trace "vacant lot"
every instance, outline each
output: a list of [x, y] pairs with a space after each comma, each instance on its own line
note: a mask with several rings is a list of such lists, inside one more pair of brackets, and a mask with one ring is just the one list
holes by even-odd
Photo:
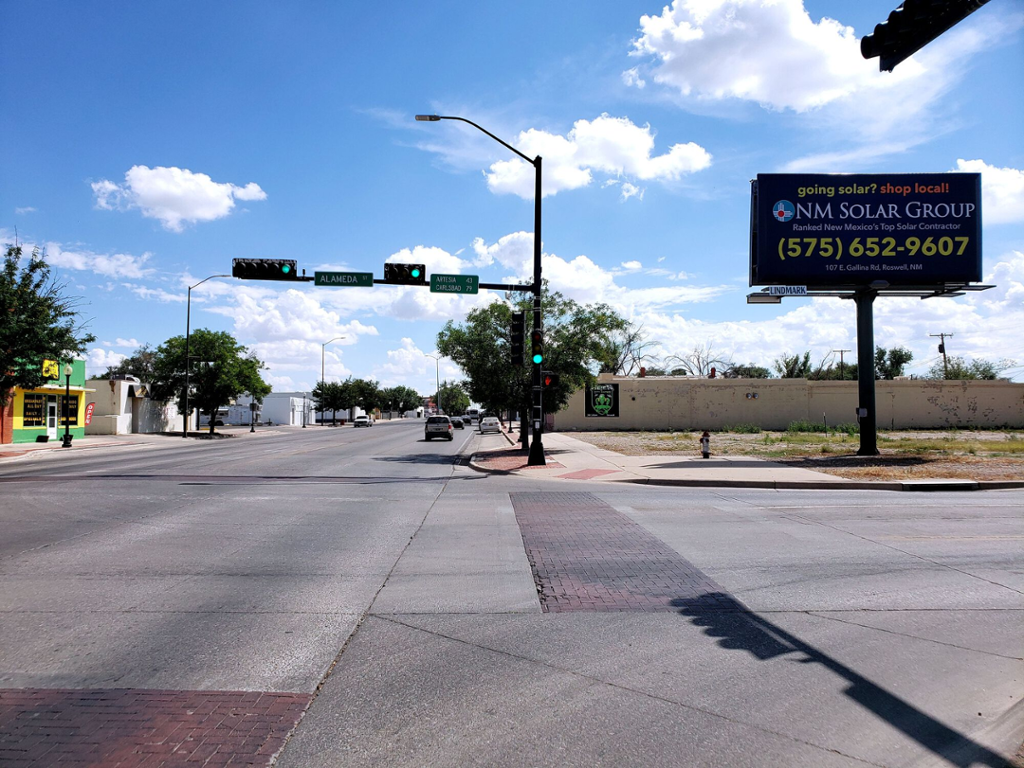
[[[712, 455], [754, 456], [853, 479], [884, 479], [963, 478], [979, 480], [1024, 480], [1024, 434], [1000, 431], [953, 431], [878, 432], [878, 445], [881, 455], [873, 457], [858, 457], [859, 435], [841, 432], [825, 433], [788, 432], [716, 432], [711, 435]], [[699, 455], [699, 432], [579, 432], [572, 436], [603, 448], [629, 455], [657, 455], [666, 453]]]

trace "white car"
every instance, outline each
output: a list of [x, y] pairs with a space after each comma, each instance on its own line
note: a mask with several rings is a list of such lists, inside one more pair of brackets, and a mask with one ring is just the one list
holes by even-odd
[[369, 427], [373, 425], [373, 421], [371, 417], [367, 415], [360, 415], [355, 417], [353, 424], [354, 427]]
[[501, 433], [501, 426], [499, 420], [493, 416], [488, 416], [481, 419], [479, 428], [481, 433], [492, 432]]

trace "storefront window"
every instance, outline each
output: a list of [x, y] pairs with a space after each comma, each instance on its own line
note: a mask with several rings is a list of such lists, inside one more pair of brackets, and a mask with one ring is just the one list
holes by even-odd
[[[70, 426], [77, 426], [78, 422], [78, 396], [74, 395], [67, 399], [67, 406], [71, 409], [67, 414], [65, 411], [65, 398], [62, 394], [58, 399], [59, 426], [64, 426], [66, 422]], [[67, 417], [68, 421], [64, 421]]]
[[26, 394], [24, 397], [23, 410], [23, 427], [38, 427], [45, 426], [46, 400], [48, 396], [40, 394]]

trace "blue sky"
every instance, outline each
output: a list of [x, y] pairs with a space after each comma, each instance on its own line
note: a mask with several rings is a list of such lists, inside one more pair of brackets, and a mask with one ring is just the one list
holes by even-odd
[[[97, 374], [144, 342], [155, 346], [185, 330], [187, 286], [230, 269], [235, 257], [294, 257], [302, 268], [382, 272], [384, 261], [423, 261], [431, 272], [460, 272], [493, 282], [529, 277], [532, 257], [533, 171], [492, 140], [456, 122], [416, 123], [415, 113], [460, 114], [545, 162], [543, 270], [553, 287], [582, 302], [606, 301], [645, 329], [661, 358], [709, 345], [725, 358], [768, 365], [781, 354], [811, 350], [815, 363], [837, 349], [856, 349], [853, 304], [834, 299], [787, 299], [780, 305], [748, 305], [749, 180], [761, 172], [982, 172], [985, 276], [997, 289], [956, 299], [883, 299], [875, 304], [876, 343], [913, 350], [912, 372], [924, 374], [937, 357], [934, 333], [954, 333], [946, 345], [951, 354], [1018, 361], [1011, 374], [1024, 381], [1024, 44], [1024, 0], [995, 0], [889, 74], [859, 56], [859, 38], [890, 13], [898, 0], [841, 3], [806, 0], [692, 0], [671, 4], [606, 2], [436, 3], [197, 3], [0, 2], [0, 98], [0, 242], [42, 247], [97, 337], [86, 364]], [[328, 380], [351, 375], [433, 391], [436, 335], [445, 322], [504, 295], [440, 296], [418, 288], [331, 289], [215, 278], [192, 291], [192, 326], [228, 330], [269, 364], [266, 377], [278, 392], [311, 388], [319, 377], [323, 342], [344, 335], [325, 349]], [[459, 378], [458, 368], [442, 358], [441, 378]]]

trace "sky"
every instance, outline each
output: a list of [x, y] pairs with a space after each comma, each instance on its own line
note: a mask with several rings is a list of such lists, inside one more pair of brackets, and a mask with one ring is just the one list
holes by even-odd
[[86, 355], [89, 375], [98, 375], [140, 346], [185, 334], [188, 287], [191, 291], [191, 327], [228, 331], [266, 362], [265, 378], [276, 391], [311, 390], [324, 368], [328, 382], [350, 376], [432, 392], [436, 381], [463, 377], [452, 360], [435, 360], [437, 331], [505, 293], [447, 296], [416, 287], [337, 288], [226, 278], [234, 258], [291, 258], [304, 270], [382, 272], [385, 261], [426, 263], [428, 272], [478, 275], [482, 282], [524, 282], [532, 275], [534, 169], [486, 135], [455, 121], [415, 122], [418, 112], [466, 117], [543, 164], [543, 271], [552, 288], [581, 303], [605, 302], [645, 331], [657, 362], [708, 345], [723, 359], [768, 366], [781, 355], [811, 351], [815, 363], [856, 348], [854, 304], [840, 299], [787, 298], [779, 305], [749, 305], [750, 180], [760, 173], [982, 173], [983, 278], [996, 288], [958, 298], [880, 298], [875, 304], [875, 344], [908, 347], [915, 356], [907, 372], [924, 375], [939, 358], [935, 334], [944, 333], [949, 354], [1017, 362], [1006, 374], [1024, 382], [1024, 0], [994, 0], [887, 74], [859, 54], [859, 39], [892, 11], [899, 0], [677, 0], [671, 4], [614, 0], [500, 3], [174, 2], [0, 1], [0, 243], [41, 249], [97, 339]]

